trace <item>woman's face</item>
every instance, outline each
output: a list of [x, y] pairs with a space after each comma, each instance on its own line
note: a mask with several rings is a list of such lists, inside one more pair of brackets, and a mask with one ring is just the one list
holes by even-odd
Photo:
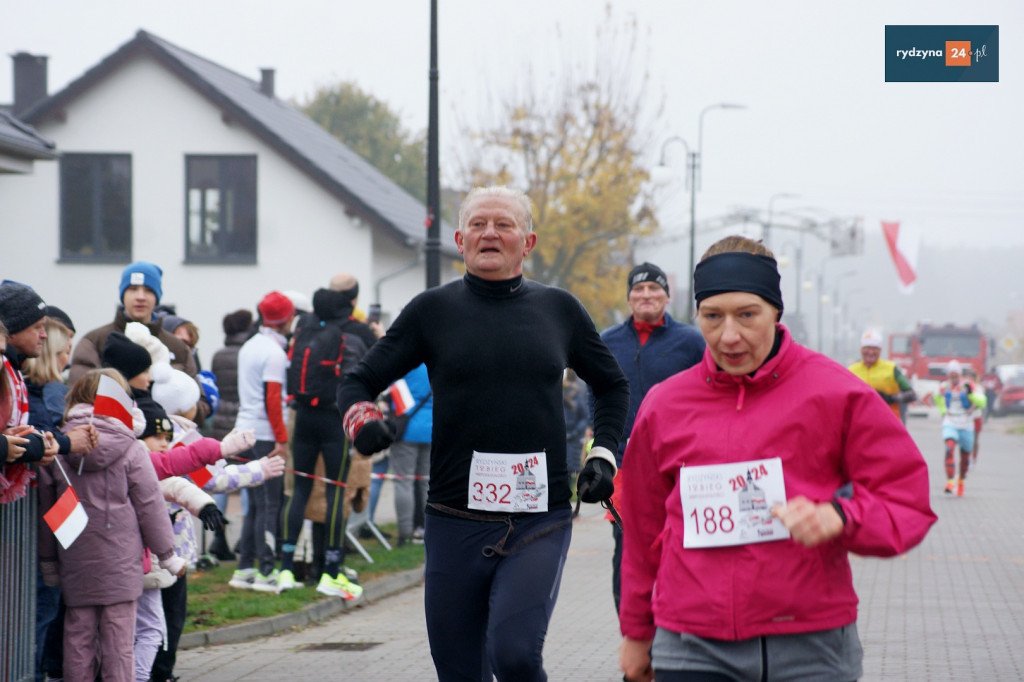
[[768, 356], [774, 343], [778, 310], [758, 295], [745, 292], [730, 292], [709, 297], [700, 302], [698, 313], [699, 326], [708, 348], [716, 364], [729, 374], [738, 375], [748, 374], [760, 367]]
[[58, 367], [62, 370], [66, 368], [68, 365], [71, 353], [72, 345], [72, 341], [69, 340], [65, 349], [58, 353], [56, 358]]

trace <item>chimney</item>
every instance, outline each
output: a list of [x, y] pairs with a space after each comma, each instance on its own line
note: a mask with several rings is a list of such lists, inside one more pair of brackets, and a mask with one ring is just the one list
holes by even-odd
[[24, 52], [20, 52], [12, 55], [13, 66], [14, 99], [12, 114], [17, 117], [48, 96], [47, 74], [47, 65], [48, 57], [35, 55]]
[[263, 68], [261, 71], [261, 75], [260, 92], [265, 95], [272, 98], [274, 97], [275, 83], [275, 70], [271, 68]]

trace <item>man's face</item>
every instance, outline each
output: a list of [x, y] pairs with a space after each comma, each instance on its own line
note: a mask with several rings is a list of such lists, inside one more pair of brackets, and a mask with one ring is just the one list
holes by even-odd
[[515, 201], [511, 197], [493, 196], [478, 196], [473, 200], [466, 212], [467, 219], [464, 227], [456, 232], [455, 239], [459, 252], [463, 254], [467, 270], [471, 274], [489, 280], [503, 280], [512, 278], [521, 274], [523, 262], [536, 243], [537, 234], [525, 232], [525, 217], [520, 215]]
[[9, 342], [18, 352], [27, 357], [33, 358], [37, 357], [41, 354], [43, 347], [43, 342], [47, 337], [45, 329], [45, 324], [46, 318], [44, 317], [39, 319], [36, 323], [16, 333], [9, 335]]
[[126, 315], [130, 320], [146, 323], [151, 322], [152, 314], [157, 302], [155, 292], [143, 285], [131, 285], [124, 291], [123, 302]]
[[730, 292], [709, 297], [701, 301], [698, 311], [698, 323], [708, 349], [717, 365], [729, 374], [742, 375], [751, 373], [762, 365], [770, 352], [775, 340], [776, 309], [759, 296], [745, 292]]
[[669, 300], [667, 292], [657, 283], [650, 281], [644, 281], [633, 286], [628, 295], [628, 302], [635, 320], [651, 323], [656, 323], [662, 319]]
[[870, 368], [880, 360], [881, 348], [872, 346], [861, 346], [861, 352], [862, 360], [865, 366]]

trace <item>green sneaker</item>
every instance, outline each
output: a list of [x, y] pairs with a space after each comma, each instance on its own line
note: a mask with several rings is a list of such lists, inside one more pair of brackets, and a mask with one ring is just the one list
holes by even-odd
[[229, 586], [240, 589], [252, 589], [256, 574], [255, 568], [249, 568], [247, 569], [238, 569], [234, 571], [232, 577], [229, 581]]
[[351, 603], [357, 602], [361, 599], [363, 592], [363, 588], [347, 579], [342, 572], [335, 578], [324, 572], [316, 589], [316, 591], [322, 594], [339, 597]]
[[277, 591], [279, 593], [285, 590], [294, 589], [297, 585], [294, 574], [291, 570], [281, 570], [277, 579]]
[[254, 591], [279, 593], [278, 585], [279, 573], [278, 569], [273, 569], [269, 575], [256, 574], [253, 581], [252, 588]]

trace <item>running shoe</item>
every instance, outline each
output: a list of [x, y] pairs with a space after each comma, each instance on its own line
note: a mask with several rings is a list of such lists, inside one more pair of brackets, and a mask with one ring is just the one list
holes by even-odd
[[280, 572], [274, 568], [269, 574], [265, 575], [261, 573], [255, 575], [252, 586], [252, 590], [263, 592], [272, 592], [276, 593], [279, 591], [278, 586]]
[[962, 497], [964, 494], [964, 479], [960, 478], [957, 484], [956, 493], [957, 497]]
[[254, 581], [256, 576], [256, 572], [254, 568], [249, 568], [245, 569], [238, 569], [234, 571], [232, 577], [229, 582], [229, 586], [240, 589], [252, 589]]
[[424, 530], [421, 526], [414, 529], [411, 539], [412, 543], [422, 545], [424, 542]]
[[293, 589], [297, 586], [294, 574], [291, 570], [283, 570], [278, 574], [277, 585], [277, 592], [279, 593], [286, 590]]
[[343, 573], [339, 573], [336, 579], [324, 572], [316, 589], [316, 591], [322, 594], [339, 597], [351, 603], [355, 603], [361, 599], [363, 592], [363, 588], [347, 579]]
[[944, 492], [947, 494], [952, 494], [955, 490], [956, 485], [954, 479], [949, 479], [945, 486]]
[[359, 580], [358, 572], [357, 571], [346, 566], [342, 566], [341, 569], [347, 579], [353, 583], [358, 584]]

